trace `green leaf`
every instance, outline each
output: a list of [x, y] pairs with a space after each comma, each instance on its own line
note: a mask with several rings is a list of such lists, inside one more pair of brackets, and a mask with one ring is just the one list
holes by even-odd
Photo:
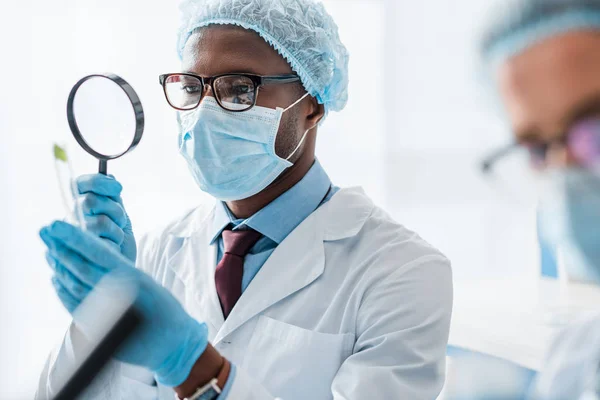
[[65, 150], [61, 147], [56, 144], [54, 144], [53, 150], [55, 159], [60, 160], [64, 162], [67, 162], [68, 160], [67, 154]]

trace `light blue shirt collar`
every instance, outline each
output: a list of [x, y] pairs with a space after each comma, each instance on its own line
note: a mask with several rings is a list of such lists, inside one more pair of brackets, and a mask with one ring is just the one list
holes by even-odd
[[214, 244], [224, 230], [231, 224], [234, 231], [245, 227], [249, 227], [259, 232], [264, 236], [279, 244], [305, 219], [317, 209], [326, 198], [331, 187], [331, 181], [319, 162], [316, 159], [314, 164], [305, 176], [299, 182], [268, 205], [246, 220], [236, 220], [224, 202], [217, 202], [212, 228], [213, 235], [210, 243]]

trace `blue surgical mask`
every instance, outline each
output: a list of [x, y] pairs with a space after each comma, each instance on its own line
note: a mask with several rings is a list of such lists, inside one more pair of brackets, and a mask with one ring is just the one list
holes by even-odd
[[565, 263], [566, 272], [570, 280], [596, 283], [600, 284], [600, 175], [589, 170], [575, 168], [553, 171], [546, 179], [546, 189], [540, 205], [540, 224], [542, 236], [552, 246], [556, 249], [560, 249]]
[[284, 159], [278, 156], [275, 151], [275, 143], [283, 114], [309, 95], [307, 94], [286, 109], [279, 108], [273, 109], [257, 106], [245, 112], [229, 112], [220, 107], [214, 98], [209, 96], [205, 97], [197, 109], [179, 114], [180, 132], [179, 144], [181, 153], [186, 160], [192, 174], [201, 190], [222, 201], [230, 201], [246, 199], [262, 191], [268, 186], [286, 169], [293, 165], [289, 160], [298, 150], [307, 136], [308, 129], [293, 152]]

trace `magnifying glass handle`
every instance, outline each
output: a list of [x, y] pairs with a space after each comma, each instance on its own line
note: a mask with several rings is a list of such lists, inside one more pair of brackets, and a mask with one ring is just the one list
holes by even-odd
[[107, 161], [105, 160], [100, 160], [99, 163], [99, 173], [105, 175], [107, 175]]

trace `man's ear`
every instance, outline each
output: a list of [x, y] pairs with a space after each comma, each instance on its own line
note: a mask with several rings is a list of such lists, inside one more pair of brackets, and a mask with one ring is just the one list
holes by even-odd
[[311, 129], [317, 126], [317, 124], [321, 121], [325, 114], [325, 109], [323, 104], [319, 104], [316, 98], [311, 96], [309, 97], [310, 101], [309, 109], [309, 113], [306, 117], [306, 130]]

